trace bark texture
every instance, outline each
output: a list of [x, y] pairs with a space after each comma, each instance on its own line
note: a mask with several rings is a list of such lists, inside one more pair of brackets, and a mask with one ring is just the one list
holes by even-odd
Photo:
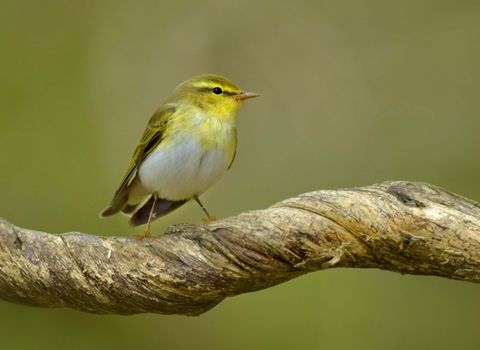
[[166, 314], [199, 315], [209, 310], [227, 297], [267, 288], [310, 272], [336, 267], [377, 268], [405, 274], [432, 275], [479, 283], [480, 279], [480, 209], [478, 203], [429, 184], [408, 182], [387, 182], [366, 187], [306, 193], [283, 201], [267, 209], [249, 212], [208, 224], [171, 226], [164, 235], [146, 239], [123, 237], [99, 237], [81, 233], [49, 234], [16, 227], [0, 218], [0, 298], [14, 303], [43, 307], [68, 307], [90, 313], [109, 314], [161, 313]]

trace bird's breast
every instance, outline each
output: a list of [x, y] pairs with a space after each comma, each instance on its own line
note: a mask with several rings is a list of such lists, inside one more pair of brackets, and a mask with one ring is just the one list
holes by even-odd
[[[197, 128], [181, 133], [172, 133], [164, 140], [144, 159], [139, 168], [138, 176], [143, 186], [151, 192], [155, 192], [162, 198], [173, 200], [188, 199], [204, 192], [221, 178], [228, 168], [234, 157], [236, 146], [236, 132], [234, 126], [213, 130], [204, 125], [198, 125]], [[198, 129], [198, 127], [207, 129]]]

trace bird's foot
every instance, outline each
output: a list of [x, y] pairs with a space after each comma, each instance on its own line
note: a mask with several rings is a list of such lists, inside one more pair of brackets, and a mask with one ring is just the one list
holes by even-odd
[[208, 218], [204, 218], [201, 220], [205, 223], [214, 222], [212, 221], [217, 221], [216, 217], [214, 216], [209, 216]]
[[138, 238], [146, 238], [151, 236], [150, 234], [150, 230], [145, 230], [144, 233], [134, 234], [133, 237]]

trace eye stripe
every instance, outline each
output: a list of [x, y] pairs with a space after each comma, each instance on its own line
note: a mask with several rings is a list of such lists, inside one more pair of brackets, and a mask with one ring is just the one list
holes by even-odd
[[[213, 92], [213, 89], [211, 87], [207, 87], [203, 86], [202, 87], [198, 87], [197, 90], [199, 92], [205, 93], [209, 93]], [[224, 95], [231, 96], [236, 95], [236, 93], [231, 91], [223, 90], [222, 89], [222, 94]]]

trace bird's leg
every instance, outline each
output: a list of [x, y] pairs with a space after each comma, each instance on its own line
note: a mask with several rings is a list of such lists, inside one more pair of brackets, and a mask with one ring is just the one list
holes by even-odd
[[158, 197], [157, 197], [156, 193], [153, 194], [154, 198], [154, 199], [150, 213], [146, 228], [145, 229], [144, 233], [140, 234], [134, 234], [135, 237], [139, 238], [143, 238], [150, 237], [150, 227], [152, 219], [155, 215], [155, 209]]
[[210, 215], [206, 208], [204, 206], [201, 202], [197, 196], [194, 197], [195, 200], [200, 206], [204, 212], [207, 216], [207, 218], [206, 219], [202, 219], [202, 221], [207, 222], [216, 221], [216, 217]]

